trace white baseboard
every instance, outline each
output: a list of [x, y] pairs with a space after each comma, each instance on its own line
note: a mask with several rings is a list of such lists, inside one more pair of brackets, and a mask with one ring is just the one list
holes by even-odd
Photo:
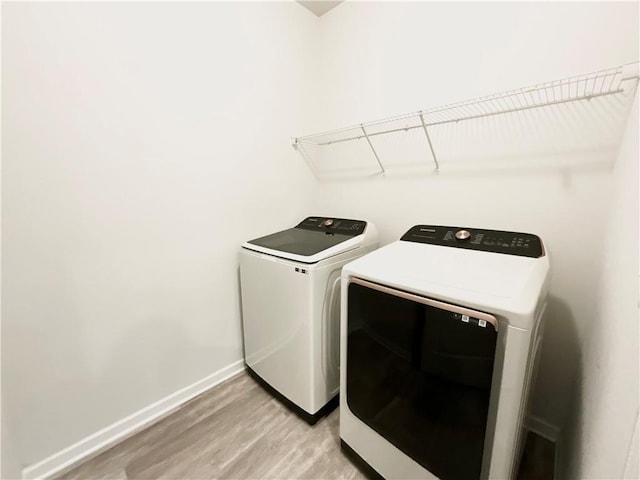
[[22, 470], [22, 476], [23, 480], [46, 479], [76, 464], [90, 456], [94, 456], [107, 449], [179, 408], [183, 404], [234, 375], [244, 370], [244, 360], [240, 360], [188, 386], [173, 393], [106, 427], [37, 463]]
[[539, 435], [542, 437], [555, 443], [557, 443], [559, 436], [560, 429], [556, 426], [534, 415], [528, 415], [525, 419], [524, 425], [526, 429]]

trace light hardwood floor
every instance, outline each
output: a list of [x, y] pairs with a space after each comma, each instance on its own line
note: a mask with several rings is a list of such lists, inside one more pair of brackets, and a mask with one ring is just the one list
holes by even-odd
[[[365, 475], [352, 464], [340, 451], [339, 427], [339, 410], [335, 410], [312, 427], [296, 416], [245, 373], [241, 373], [208, 392], [192, 400], [176, 412], [68, 472], [58, 476], [56, 480], [115, 479], [289, 479], [366, 479]], [[528, 455], [534, 466], [540, 463], [540, 459]], [[523, 460], [523, 469], [531, 470]], [[521, 474], [521, 478], [537, 478]]]

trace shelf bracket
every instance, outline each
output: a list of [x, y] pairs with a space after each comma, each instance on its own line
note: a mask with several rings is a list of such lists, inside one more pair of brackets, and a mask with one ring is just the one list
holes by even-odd
[[435, 164], [435, 169], [436, 173], [439, 173], [439, 166], [434, 149], [433, 148], [432, 143], [430, 137], [428, 133], [427, 127], [424, 118], [422, 110], [419, 114], [424, 132], [431, 152], [433, 157], [433, 160]]
[[381, 174], [382, 173], [386, 172], [379, 158], [371, 141], [370, 140], [368, 135], [364, 127], [365, 126], [361, 124], [361, 126], [360, 127], [377, 161], [381, 170]]

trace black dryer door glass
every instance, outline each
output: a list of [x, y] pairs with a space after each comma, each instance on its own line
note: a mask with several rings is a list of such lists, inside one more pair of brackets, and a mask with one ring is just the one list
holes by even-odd
[[292, 228], [286, 230], [255, 239], [248, 242], [248, 243], [277, 251], [305, 256], [311, 256], [343, 242], [353, 237], [353, 236], [335, 233], [316, 232], [300, 228]]
[[479, 319], [421, 303], [352, 282], [348, 286], [347, 381], [347, 404], [354, 415], [418, 463], [442, 480], [466, 480], [479, 478], [481, 470], [497, 334], [492, 325]]

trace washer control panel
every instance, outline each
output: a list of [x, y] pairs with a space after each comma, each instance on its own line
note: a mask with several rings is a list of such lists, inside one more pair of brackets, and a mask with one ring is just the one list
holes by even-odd
[[506, 254], [536, 258], [544, 256], [544, 252], [541, 240], [538, 236], [532, 234], [460, 227], [416, 225], [403, 235], [400, 240], [474, 250]]
[[328, 233], [337, 233], [345, 235], [354, 236], [364, 233], [366, 226], [366, 222], [361, 220], [346, 219], [325, 217], [308, 217], [295, 227], [298, 228]]

